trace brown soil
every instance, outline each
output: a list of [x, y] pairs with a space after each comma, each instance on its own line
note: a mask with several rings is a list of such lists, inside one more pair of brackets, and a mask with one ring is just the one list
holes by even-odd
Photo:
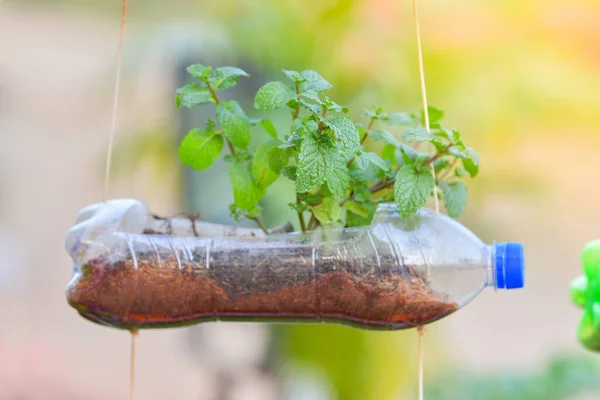
[[[137, 264], [131, 259], [109, 264], [103, 259], [96, 259], [83, 266], [80, 274], [67, 289], [68, 302], [83, 316], [98, 323], [125, 329], [155, 328], [188, 325], [201, 322], [223, 320], [279, 322], [331, 322], [371, 329], [401, 329], [422, 325], [444, 317], [457, 309], [457, 305], [431, 290], [423, 274], [409, 267], [397, 268], [391, 260], [380, 260], [372, 265], [365, 259], [354, 260], [323, 256], [313, 263], [312, 251], [301, 249], [276, 249], [239, 249], [209, 253], [210, 268], [162, 254], [159, 267], [151, 255], [137, 254]], [[194, 254], [196, 260], [206, 260], [206, 254], [197, 249]]]

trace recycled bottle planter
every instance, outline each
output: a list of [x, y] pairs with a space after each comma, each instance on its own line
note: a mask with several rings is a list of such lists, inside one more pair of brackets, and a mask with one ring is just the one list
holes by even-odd
[[573, 280], [571, 284], [571, 298], [574, 304], [584, 309], [584, 313], [581, 319], [578, 329], [578, 339], [583, 346], [592, 351], [600, 352], [600, 240], [590, 241], [584, 248], [581, 257], [582, 265], [584, 274]]
[[[74, 262], [74, 275], [66, 290], [68, 302], [85, 318], [109, 326], [126, 329], [173, 327], [209, 321], [328, 322], [369, 329], [395, 330], [427, 324], [449, 315], [470, 301], [486, 287], [511, 289], [523, 287], [524, 281], [523, 247], [516, 243], [499, 243], [487, 246], [461, 224], [441, 214], [425, 209], [409, 219], [401, 219], [393, 204], [380, 204], [371, 226], [343, 229], [323, 229], [303, 234], [294, 233], [273, 235], [266, 237], [196, 237], [195, 221], [187, 219], [174, 229], [167, 219], [159, 230], [145, 205], [137, 200], [121, 199], [94, 205], [82, 210], [66, 238], [66, 247]], [[183, 231], [185, 236], [157, 234], [156, 230], [164, 232]]]

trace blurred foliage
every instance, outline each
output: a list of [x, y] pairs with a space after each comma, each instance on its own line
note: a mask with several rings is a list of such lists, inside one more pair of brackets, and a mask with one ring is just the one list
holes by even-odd
[[582, 394], [596, 399], [600, 394], [600, 366], [595, 362], [589, 359], [566, 356], [558, 356], [549, 362], [545, 370], [538, 374], [530, 374], [519, 372], [509, 372], [495, 371], [491, 373], [455, 372], [426, 386], [425, 398], [429, 400], [532, 400], [566, 400], [579, 398]]
[[[278, 361], [275, 365], [278, 371], [287, 371], [294, 376], [300, 369], [309, 369], [322, 380], [330, 385], [328, 398], [351, 400], [375, 399], [382, 400], [395, 399], [413, 385], [415, 376], [416, 366], [415, 360], [411, 357], [415, 352], [414, 342], [407, 346], [406, 336], [400, 337], [398, 332], [372, 332], [335, 325], [280, 325], [274, 328], [275, 338], [274, 350]], [[283, 365], [288, 368], [279, 368]]]
[[132, 131], [118, 139], [113, 152], [113, 171], [115, 175], [125, 175], [138, 171], [143, 167], [147, 165], [150, 169], [150, 173], [159, 180], [165, 179], [171, 176], [170, 172], [178, 167], [179, 160], [177, 154], [174, 149], [177, 145], [177, 138], [173, 131], [173, 127], [166, 124], [158, 124], [150, 128], [144, 129], [136, 132]]

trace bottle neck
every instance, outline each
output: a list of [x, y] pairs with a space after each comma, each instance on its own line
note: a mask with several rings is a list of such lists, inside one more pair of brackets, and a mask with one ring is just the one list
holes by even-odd
[[483, 265], [485, 266], [486, 274], [486, 282], [485, 286], [490, 287], [497, 288], [497, 272], [495, 258], [495, 245], [485, 245], [483, 253]]

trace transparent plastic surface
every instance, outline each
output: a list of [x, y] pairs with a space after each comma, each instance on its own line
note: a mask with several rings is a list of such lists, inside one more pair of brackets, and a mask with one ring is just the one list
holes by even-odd
[[173, 236], [144, 233], [150, 214], [142, 202], [124, 199], [88, 207], [81, 212], [74, 227], [67, 234], [66, 245], [75, 265], [73, 277], [67, 288], [67, 300], [84, 318], [113, 327], [129, 329], [178, 326], [220, 320], [279, 322], [331, 322], [369, 329], [402, 329], [427, 324], [450, 314], [471, 300], [488, 285], [494, 285], [493, 247], [484, 244], [464, 226], [441, 214], [425, 209], [409, 219], [400, 219], [393, 204], [380, 205], [371, 226], [345, 229], [324, 229], [304, 234], [283, 234], [259, 238]]

